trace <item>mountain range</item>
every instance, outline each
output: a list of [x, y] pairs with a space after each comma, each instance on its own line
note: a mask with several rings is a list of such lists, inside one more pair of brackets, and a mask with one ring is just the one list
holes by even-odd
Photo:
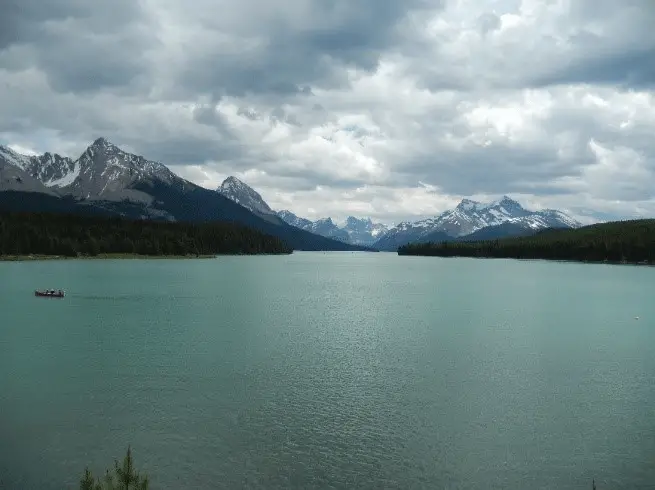
[[345, 224], [342, 226], [337, 225], [330, 217], [324, 218], [314, 221], [305, 218], [299, 217], [290, 211], [286, 210], [277, 212], [278, 216], [288, 223], [299, 228], [318, 234], [348, 243], [371, 246], [376, 242], [378, 238], [388, 231], [388, 227], [381, 223], [375, 223], [369, 218], [359, 218], [352, 216], [347, 217]]
[[351, 216], [347, 218], [344, 226], [339, 226], [333, 222], [331, 218], [325, 218], [314, 221], [299, 217], [289, 210], [274, 211], [266, 202], [259, 193], [237, 178], [230, 176], [224, 180], [216, 191], [247, 208], [254, 213], [263, 216], [277, 216], [290, 225], [306, 231], [346, 243], [363, 246], [370, 246], [389, 228], [385, 225], [380, 223], [373, 223], [370, 218], [358, 218]]
[[0, 209], [15, 211], [46, 211], [129, 217], [127, 218], [195, 222], [222, 221], [239, 223], [280, 238], [295, 250], [370, 250], [361, 247], [308, 232], [290, 225], [276, 215], [252, 211], [220, 193], [199, 186], [176, 175], [164, 165], [124, 151], [103, 138], [97, 138], [76, 160], [50, 153], [34, 156], [23, 155], [0, 145]]
[[482, 240], [533, 234], [541, 230], [552, 228], [577, 228], [582, 224], [561, 211], [550, 209], [535, 211], [525, 209], [521, 204], [507, 196], [490, 203], [483, 203], [468, 199], [464, 199], [453, 209], [444, 212], [435, 217], [412, 222], [407, 221], [390, 228], [381, 223], [373, 223], [370, 218], [357, 218], [350, 215], [343, 226], [339, 226], [329, 217], [313, 221], [299, 216], [288, 210], [274, 211], [257, 192], [235, 177], [228, 177], [217, 190], [227, 197], [255, 212], [267, 215], [276, 215], [292, 226], [324, 236], [348, 243], [370, 246], [378, 250], [395, 251], [399, 247], [408, 243], [417, 243], [433, 241], [453, 241]]
[[495, 239], [505, 237], [529, 235], [548, 228], [576, 228], [582, 226], [579, 222], [561, 211], [550, 209], [535, 211], [528, 210], [516, 201], [505, 195], [499, 200], [488, 203], [483, 203], [464, 198], [455, 208], [444, 212], [435, 217], [412, 222], [402, 222], [392, 228], [371, 246], [381, 250], [395, 250], [399, 247], [408, 243], [418, 243], [448, 241], [465, 241]]
[[395, 251], [399, 246], [415, 242], [491, 239], [532, 234], [547, 228], [575, 228], [582, 225], [561, 211], [550, 209], [535, 211], [527, 210], [508, 196], [487, 204], [464, 198], [455, 208], [431, 218], [402, 222], [392, 227], [364, 218], [349, 216], [341, 226], [328, 217], [313, 221], [299, 216], [288, 210], [274, 211], [257, 191], [235, 177], [227, 177], [215, 191], [203, 188], [178, 176], [162, 164], [124, 151], [103, 138], [98, 138], [76, 160], [52, 153], [30, 156], [20, 154], [7, 147], [0, 146], [0, 208], [13, 210], [52, 211], [125, 216], [130, 218], [196, 222], [217, 221], [237, 222], [283, 239], [295, 250], [376, 250]]

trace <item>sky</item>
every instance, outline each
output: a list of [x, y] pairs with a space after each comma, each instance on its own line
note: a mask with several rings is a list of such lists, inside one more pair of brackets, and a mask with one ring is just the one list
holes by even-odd
[[364, 216], [388, 223], [437, 215], [467, 197], [485, 201], [507, 194], [529, 208], [558, 208], [586, 222], [655, 215], [655, 1], [643, 0], [193, 0], [143, 0], [0, 0], [0, 142], [27, 152], [53, 151], [75, 158], [100, 135], [124, 149], [164, 163], [176, 173], [204, 187], [214, 188], [232, 174], [258, 190], [273, 209], [288, 209], [306, 218]]

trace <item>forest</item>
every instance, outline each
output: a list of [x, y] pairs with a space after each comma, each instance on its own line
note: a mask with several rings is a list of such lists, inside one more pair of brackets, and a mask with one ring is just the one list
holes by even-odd
[[0, 256], [51, 255], [72, 257], [81, 256], [97, 256], [101, 254], [123, 254], [153, 256], [189, 256], [231, 254], [292, 254], [291, 248], [280, 239], [233, 223], [217, 222], [197, 224], [135, 220], [113, 217], [91, 217], [67, 214], [12, 212], [0, 212]]
[[620, 221], [596, 224], [574, 229], [547, 230], [528, 236], [469, 242], [439, 242], [420, 244], [409, 244], [398, 248], [398, 255], [411, 255], [453, 257], [505, 258], [526, 259], [567, 260], [591, 262], [628, 263], [655, 264], [655, 219]]

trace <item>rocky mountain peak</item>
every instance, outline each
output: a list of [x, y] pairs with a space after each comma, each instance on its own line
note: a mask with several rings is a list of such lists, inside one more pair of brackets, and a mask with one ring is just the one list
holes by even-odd
[[346, 219], [346, 228], [350, 227], [352, 228], [360, 226], [369, 226], [373, 224], [371, 219], [369, 218], [357, 218], [353, 216], [348, 216]]
[[471, 211], [483, 207], [482, 203], [467, 198], [463, 198], [457, 206], [456, 209], [463, 211]]
[[158, 162], [148, 160], [141, 156], [129, 153], [116, 146], [103, 137], [95, 140], [84, 152], [75, 163], [74, 167], [68, 177], [69, 183], [66, 191], [78, 197], [86, 198], [123, 199], [129, 198], [141, 201], [147, 198], [143, 192], [134, 189], [143, 183], [162, 182], [168, 185], [176, 184], [183, 187], [189, 183], [174, 174], [164, 165]]
[[509, 207], [510, 208], [518, 208], [523, 209], [523, 208], [520, 203], [506, 195], [505, 194], [502, 198], [495, 202], [490, 205], [492, 205]]
[[100, 137], [93, 141], [93, 143], [89, 146], [98, 148], [102, 147], [113, 146], [107, 139], [103, 137]]
[[228, 176], [217, 189], [217, 192], [252, 211], [262, 214], [271, 215], [275, 215], [275, 213], [265, 201], [260, 194], [245, 183], [234, 176]]
[[222, 183], [221, 187], [232, 186], [238, 186], [249, 187], [249, 186], [239, 179], [237, 177], [233, 176], [228, 176]]

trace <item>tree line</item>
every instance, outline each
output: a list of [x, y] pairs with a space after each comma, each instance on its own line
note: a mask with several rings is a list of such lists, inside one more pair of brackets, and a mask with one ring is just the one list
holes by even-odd
[[597, 224], [574, 229], [547, 230], [528, 236], [469, 242], [452, 242], [446, 241], [421, 244], [409, 244], [398, 248], [398, 255], [415, 255], [449, 257], [478, 257], [501, 258], [567, 260], [594, 262], [631, 263], [655, 263], [655, 219], [619, 221]]
[[96, 256], [100, 254], [134, 254], [152, 256], [208, 255], [227, 254], [273, 254], [292, 253], [291, 248], [280, 239], [237, 224], [225, 222], [197, 223], [199, 224], [140, 220], [130, 220], [118, 217], [91, 217], [68, 214], [12, 212], [0, 212], [0, 256], [15, 255], [53, 255], [73, 257], [80, 256]]

